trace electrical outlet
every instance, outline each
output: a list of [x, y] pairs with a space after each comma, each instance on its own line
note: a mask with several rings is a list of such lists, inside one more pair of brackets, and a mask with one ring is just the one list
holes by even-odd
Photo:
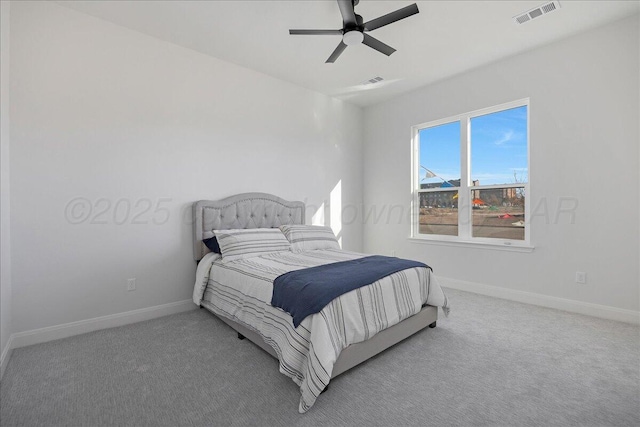
[[136, 289], [136, 279], [134, 278], [129, 278], [131, 279], [127, 279], [127, 291], [135, 291]]
[[576, 283], [582, 284], [586, 284], [587, 280], [587, 276], [586, 272], [578, 272], [580, 271], [576, 272], [575, 279]]

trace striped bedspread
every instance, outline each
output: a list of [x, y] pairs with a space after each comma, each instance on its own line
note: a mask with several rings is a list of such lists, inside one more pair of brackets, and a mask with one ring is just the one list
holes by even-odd
[[300, 386], [301, 394], [299, 412], [303, 413], [309, 410], [330, 380], [333, 367], [342, 350], [351, 344], [366, 340], [382, 330], [394, 325], [420, 311], [423, 304], [442, 307], [446, 314], [449, 308], [447, 299], [432, 273], [428, 268], [414, 268], [398, 272], [336, 298], [319, 312], [305, 318], [298, 327], [294, 328], [291, 316], [283, 310], [270, 305], [274, 278], [289, 271], [361, 258], [366, 255], [340, 250], [330, 249], [298, 253], [281, 252], [223, 263], [218, 254], [207, 254], [199, 264], [193, 298], [195, 303], [206, 307], [217, 314], [231, 319], [257, 332], [278, 354], [280, 372], [290, 377]]

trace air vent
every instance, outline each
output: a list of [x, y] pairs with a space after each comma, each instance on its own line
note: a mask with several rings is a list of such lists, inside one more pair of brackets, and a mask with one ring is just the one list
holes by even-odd
[[371, 79], [367, 80], [366, 80], [360, 83], [360, 85], [365, 85], [374, 84], [384, 80], [382, 77], [378, 76]]
[[552, 12], [560, 8], [560, 4], [558, 0], [549, 2], [514, 17], [515, 23], [522, 24], [544, 15], [548, 13]]

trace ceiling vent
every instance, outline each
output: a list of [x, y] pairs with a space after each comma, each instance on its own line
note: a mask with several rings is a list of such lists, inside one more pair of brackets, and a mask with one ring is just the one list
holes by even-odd
[[366, 80], [360, 83], [360, 85], [365, 85], [374, 84], [380, 82], [384, 80], [382, 77], [378, 76], [371, 79]]
[[554, 11], [560, 9], [560, 5], [559, 1], [550, 1], [552, 2], [545, 3], [540, 6], [518, 15], [513, 18], [517, 24], [522, 24], [549, 13]]

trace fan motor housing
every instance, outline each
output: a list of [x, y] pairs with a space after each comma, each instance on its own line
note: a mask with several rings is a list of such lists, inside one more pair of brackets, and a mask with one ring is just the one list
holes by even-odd
[[364, 36], [362, 32], [358, 30], [350, 30], [352, 31], [345, 32], [343, 36], [343, 41], [347, 46], [360, 44], [364, 40]]

